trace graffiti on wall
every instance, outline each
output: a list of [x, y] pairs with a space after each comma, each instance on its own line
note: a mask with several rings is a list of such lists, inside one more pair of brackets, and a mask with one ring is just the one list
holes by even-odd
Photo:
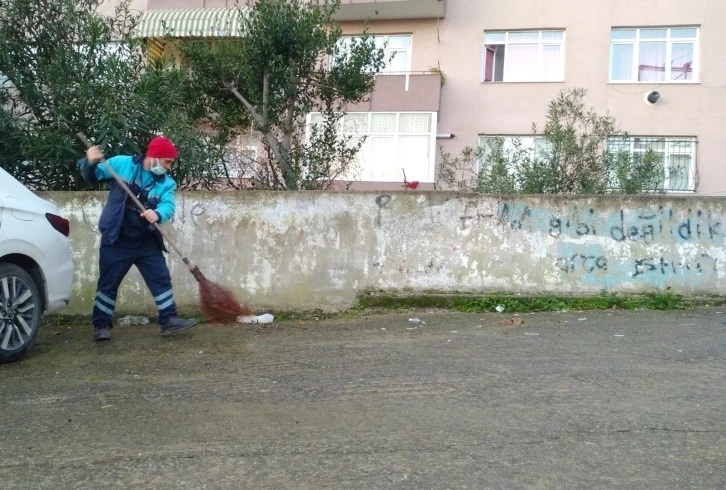
[[487, 220], [495, 220], [497, 225], [509, 233], [525, 232], [545, 234], [555, 241], [557, 253], [553, 260], [553, 267], [560, 274], [582, 276], [595, 275], [605, 279], [605, 284], [610, 285], [629, 280], [645, 280], [657, 285], [670, 280], [686, 279], [694, 275], [717, 274], [719, 269], [719, 254], [712, 251], [722, 246], [726, 237], [722, 228], [722, 217], [701, 209], [688, 208], [679, 212], [665, 206], [658, 206], [652, 209], [621, 209], [608, 213], [602, 213], [592, 208], [575, 205], [564, 211], [539, 208], [516, 202], [500, 202], [497, 215], [481, 214], [461, 217], [464, 226]]
[[517, 231], [522, 230], [547, 233], [554, 238], [576, 238], [586, 236], [606, 236], [618, 242], [642, 240], [647, 243], [656, 241], [673, 240], [679, 242], [709, 240], [723, 240], [721, 217], [700, 210], [688, 209], [685, 216], [677, 216], [673, 210], [660, 206], [655, 210], [628, 210], [622, 209], [615, 213], [610, 214], [603, 220], [594, 209], [574, 207], [564, 216], [549, 210], [534, 209], [526, 205], [501, 203], [498, 218], [499, 223]]

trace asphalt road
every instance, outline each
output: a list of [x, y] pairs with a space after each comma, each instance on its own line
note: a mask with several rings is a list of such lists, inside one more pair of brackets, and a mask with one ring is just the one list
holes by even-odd
[[[89, 325], [45, 327], [32, 354], [21, 362], [0, 367], [0, 487], [66, 489], [132, 488], [247, 489], [555, 489], [726, 489], [726, 326], [720, 308], [685, 312], [570, 312], [519, 316], [525, 325], [499, 325], [508, 315], [439, 312], [377, 315], [350, 319], [278, 323], [268, 326], [200, 326], [174, 337], [161, 338], [155, 325], [115, 328], [111, 343], [93, 344]], [[413, 315], [426, 323], [409, 323]]]

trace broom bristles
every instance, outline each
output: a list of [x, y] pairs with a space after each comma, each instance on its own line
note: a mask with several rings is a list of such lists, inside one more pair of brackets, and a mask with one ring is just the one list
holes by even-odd
[[193, 268], [192, 273], [199, 283], [200, 287], [200, 298], [202, 311], [209, 322], [216, 323], [230, 323], [235, 322], [239, 316], [245, 316], [254, 315], [254, 312], [249, 308], [239, 303], [231, 292], [225, 288], [205, 278], [197, 266]]

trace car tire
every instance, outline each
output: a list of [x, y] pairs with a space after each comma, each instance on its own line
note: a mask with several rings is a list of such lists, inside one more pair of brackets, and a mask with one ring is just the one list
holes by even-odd
[[6, 363], [18, 360], [25, 355], [34, 343], [37, 336], [42, 314], [42, 300], [38, 286], [33, 278], [22, 268], [14, 264], [0, 264], [0, 363]]

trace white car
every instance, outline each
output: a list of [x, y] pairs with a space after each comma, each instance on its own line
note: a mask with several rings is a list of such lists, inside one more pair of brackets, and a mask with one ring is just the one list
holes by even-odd
[[43, 314], [58, 311], [66, 307], [70, 302], [74, 272], [74, 267], [68, 242], [70, 227], [68, 220], [61, 217], [55, 205], [39, 197], [15, 179], [0, 167], [0, 363], [18, 360], [31, 348], [36, 338]]

